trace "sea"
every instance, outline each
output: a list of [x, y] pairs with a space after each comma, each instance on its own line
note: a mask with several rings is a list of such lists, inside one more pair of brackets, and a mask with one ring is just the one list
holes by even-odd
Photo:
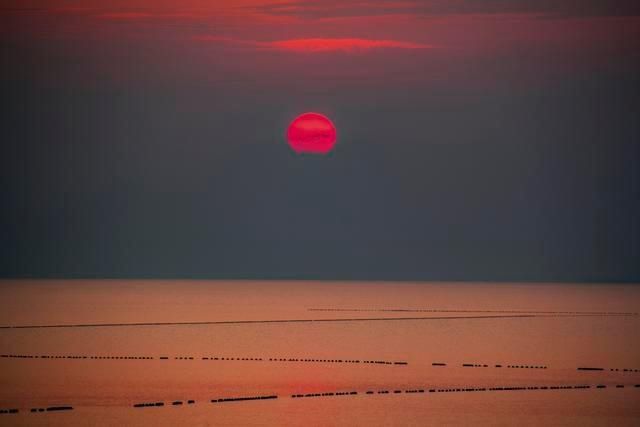
[[588, 284], [542, 283], [253, 281], [138, 280], [0, 280], [0, 426], [340, 426], [640, 426], [640, 284]]

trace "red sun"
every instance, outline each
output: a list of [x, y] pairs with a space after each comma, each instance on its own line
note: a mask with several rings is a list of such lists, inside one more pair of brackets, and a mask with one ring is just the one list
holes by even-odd
[[336, 129], [332, 122], [326, 117], [320, 114], [309, 112], [298, 116], [288, 127], [286, 136], [289, 144], [294, 151], [298, 153], [327, 154], [334, 146], [336, 142]]

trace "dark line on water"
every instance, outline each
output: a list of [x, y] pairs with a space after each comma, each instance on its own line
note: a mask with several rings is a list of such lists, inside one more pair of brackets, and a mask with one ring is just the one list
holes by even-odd
[[0, 326], [0, 329], [36, 329], [59, 328], [87, 328], [110, 327], [128, 327], [151, 326], [183, 326], [206, 325], [261, 324], [302, 323], [356, 322], [371, 321], [400, 321], [433, 320], [465, 320], [515, 318], [538, 318], [559, 317], [563, 318], [570, 317], [586, 317], [586, 315], [575, 315], [571, 314], [565, 315], [517, 314], [513, 315], [460, 316], [424, 317], [354, 318], [309, 319], [287, 319], [265, 320], [247, 320], [213, 321], [175, 322], [151, 322], [129, 323], [106, 323], [84, 324], [62, 324], [40, 325], [8, 325]]
[[525, 310], [481, 310], [459, 309], [427, 309], [383, 308], [309, 308], [308, 311], [319, 312], [383, 312], [434, 313], [492, 313], [515, 314], [553, 314], [576, 315], [590, 315], [613, 316], [638, 316], [638, 312], [592, 312], [570, 311], [547, 311]]
[[223, 403], [230, 402], [245, 401], [266, 400], [278, 399], [278, 395], [266, 395], [264, 396], [239, 397], [221, 398], [217, 399], [213, 399], [209, 402], [214, 403]]
[[164, 406], [164, 402], [152, 402], [148, 403], [137, 403], [133, 405], [134, 408], [149, 407], [162, 407]]
[[55, 407], [47, 407], [46, 410], [47, 412], [58, 411], [64, 411], [73, 410], [73, 407], [69, 406], [57, 406]]

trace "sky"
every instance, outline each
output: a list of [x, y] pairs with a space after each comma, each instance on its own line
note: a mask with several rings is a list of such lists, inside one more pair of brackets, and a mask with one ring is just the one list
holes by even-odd
[[[417, 1], [361, 0], [213, 0], [131, 0], [97, 1], [5, 0], [0, 7], [0, 75], [2, 128], [0, 150], [0, 277], [204, 278], [386, 280], [565, 281], [640, 282], [640, 3], [636, 0], [427, 0]], [[337, 146], [326, 156], [297, 154], [285, 140], [286, 128], [297, 115], [311, 111], [328, 116], [337, 128]]]

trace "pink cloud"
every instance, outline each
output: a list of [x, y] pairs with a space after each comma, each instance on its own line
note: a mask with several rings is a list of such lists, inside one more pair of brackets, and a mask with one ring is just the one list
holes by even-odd
[[319, 52], [342, 51], [346, 52], [357, 51], [367, 51], [373, 49], [385, 48], [400, 49], [421, 49], [432, 48], [433, 46], [418, 43], [394, 40], [378, 40], [354, 38], [311, 38], [307, 39], [296, 39], [277, 41], [266, 43], [267, 46], [277, 49], [300, 52]]
[[159, 19], [178, 19], [183, 18], [187, 19], [192, 18], [202, 18], [206, 16], [190, 13], [157, 13], [135, 12], [114, 12], [110, 13], [104, 13], [96, 15], [97, 18], [112, 20], [136, 20]]
[[353, 38], [316, 38], [294, 39], [265, 42], [238, 40], [229, 38], [213, 36], [197, 36], [196, 40], [241, 45], [249, 45], [258, 48], [272, 49], [306, 53], [325, 52], [348, 52], [369, 51], [375, 49], [427, 49], [432, 48], [435, 46], [419, 43], [395, 40], [384, 40]]
[[98, 18], [108, 19], [121, 20], [128, 20], [132, 19], [132, 20], [144, 18], [152, 18], [155, 16], [149, 13], [127, 12], [116, 12], [112, 13], [106, 13], [97, 15]]

